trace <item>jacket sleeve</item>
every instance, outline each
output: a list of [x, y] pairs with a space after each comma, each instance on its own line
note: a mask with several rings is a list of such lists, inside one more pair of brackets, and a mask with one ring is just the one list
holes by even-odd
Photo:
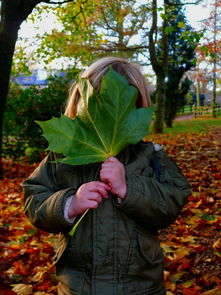
[[115, 206], [116, 206], [144, 227], [151, 228], [156, 230], [168, 227], [171, 224], [175, 221], [182, 208], [185, 204], [190, 193], [190, 189], [186, 179], [172, 159], [166, 154], [164, 150], [155, 152], [152, 163], [153, 163], [152, 168], [147, 164], [146, 167], [141, 173], [130, 173], [126, 170], [128, 189], [125, 199], [120, 203], [115, 202]]
[[56, 233], [68, 231], [73, 225], [66, 221], [64, 215], [64, 209], [67, 198], [72, 195], [76, 193], [76, 189], [72, 187], [66, 188], [58, 191], [55, 178], [53, 171], [55, 170], [56, 163], [52, 162], [56, 160], [53, 153], [49, 153], [47, 157], [43, 159], [38, 168], [35, 169], [28, 179], [24, 181], [22, 185], [24, 190], [24, 211], [27, 216], [32, 224], [36, 227], [47, 232]]

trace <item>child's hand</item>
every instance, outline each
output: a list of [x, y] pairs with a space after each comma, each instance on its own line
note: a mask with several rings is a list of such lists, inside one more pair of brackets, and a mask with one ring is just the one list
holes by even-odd
[[119, 197], [123, 200], [125, 197], [127, 189], [127, 186], [125, 174], [125, 170], [124, 166], [119, 160], [114, 157], [110, 157], [101, 165], [100, 176], [101, 180], [107, 183], [110, 187], [110, 192], [118, 196]]
[[107, 199], [108, 197], [107, 191], [111, 188], [105, 183], [97, 181], [93, 181], [84, 184], [80, 186], [72, 200], [70, 206], [68, 213], [68, 218], [72, 218], [77, 215], [79, 215], [83, 213], [89, 208], [97, 208], [100, 203], [101, 203], [102, 199], [103, 198]]

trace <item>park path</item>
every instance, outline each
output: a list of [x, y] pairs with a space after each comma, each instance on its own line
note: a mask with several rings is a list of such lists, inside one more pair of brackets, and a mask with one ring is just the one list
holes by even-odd
[[193, 119], [194, 118], [194, 114], [187, 114], [189, 115], [184, 115], [178, 116], [173, 120], [176, 121], [186, 120]]

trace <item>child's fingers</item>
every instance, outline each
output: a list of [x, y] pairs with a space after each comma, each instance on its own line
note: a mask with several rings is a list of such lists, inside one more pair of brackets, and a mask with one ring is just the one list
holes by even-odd
[[[103, 198], [108, 199], [108, 195], [106, 191], [107, 190], [97, 189], [97, 191]], [[108, 187], [109, 187], [109, 186], [108, 185]]]
[[108, 174], [106, 175], [111, 174], [117, 171], [114, 170], [116, 169], [106, 168], [107, 167], [103, 168], [100, 170], [100, 174], [103, 174], [101, 175]]
[[90, 188], [90, 192], [96, 192], [98, 193], [103, 197], [107, 199], [108, 197], [107, 191], [111, 190], [110, 189], [109, 185], [107, 183], [101, 182], [91, 182]]
[[87, 186], [90, 191], [97, 191], [99, 189], [109, 190], [110, 189], [108, 185], [106, 183], [99, 181], [93, 181], [89, 183], [88, 182]]
[[124, 165], [120, 162], [119, 161], [117, 162], [104, 162], [101, 166], [101, 170], [104, 169], [106, 170], [107, 169], [111, 170], [120, 171], [123, 169], [124, 169]]
[[120, 162], [119, 161], [116, 157], [111, 156], [113, 157], [110, 157], [103, 162], [105, 163], [112, 162], [112, 163], [116, 162]]
[[99, 204], [102, 200], [102, 197], [100, 193], [96, 192], [91, 192], [88, 197], [88, 201], [89, 200], [97, 201]]
[[103, 182], [108, 183], [108, 175], [103, 171], [101, 171], [100, 174], [100, 178]]
[[101, 169], [100, 173], [100, 177], [102, 181], [106, 182], [110, 182], [110, 181], [113, 177], [115, 174], [116, 173], [112, 170], [106, 169]]
[[118, 166], [120, 164], [118, 162], [112, 161], [107, 161], [107, 160], [101, 164], [101, 169], [108, 168], [113, 169], [113, 168]]
[[97, 201], [92, 200], [88, 200], [86, 206], [87, 204], [87, 208], [89, 208], [93, 209], [98, 208], [99, 204]]
[[112, 176], [110, 175], [101, 175], [100, 177], [102, 181], [106, 183], [109, 187], [109, 191], [111, 187], [111, 183], [114, 181]]

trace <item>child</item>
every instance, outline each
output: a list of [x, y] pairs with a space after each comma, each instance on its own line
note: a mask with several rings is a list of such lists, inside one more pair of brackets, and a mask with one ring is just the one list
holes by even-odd
[[[149, 142], [139, 142], [138, 144], [128, 146], [115, 157], [110, 157], [103, 163], [97, 163], [80, 166], [72, 166], [53, 162], [60, 156], [51, 151], [40, 165], [23, 184], [25, 192], [25, 212], [34, 226], [48, 232], [60, 233], [57, 253], [55, 258], [56, 274], [59, 281], [58, 294], [89, 295], [124, 295], [128, 294], [141, 295], [162, 295], [166, 293], [163, 281], [163, 256], [157, 236], [157, 231], [168, 226], [174, 222], [185, 203], [190, 192], [187, 181], [175, 164], [166, 154], [160, 145]], [[90, 80], [94, 88], [98, 92], [103, 75], [107, 72], [110, 66], [129, 81], [129, 83], [138, 89], [137, 107], [148, 107], [150, 103], [146, 84], [138, 66], [120, 58], [112, 57], [107, 57], [101, 59], [90, 66], [82, 75]], [[73, 89], [64, 114], [73, 119], [77, 113], [78, 102], [80, 99], [77, 84]], [[82, 213], [89, 208], [91, 208], [81, 222], [73, 236], [67, 235]]]

